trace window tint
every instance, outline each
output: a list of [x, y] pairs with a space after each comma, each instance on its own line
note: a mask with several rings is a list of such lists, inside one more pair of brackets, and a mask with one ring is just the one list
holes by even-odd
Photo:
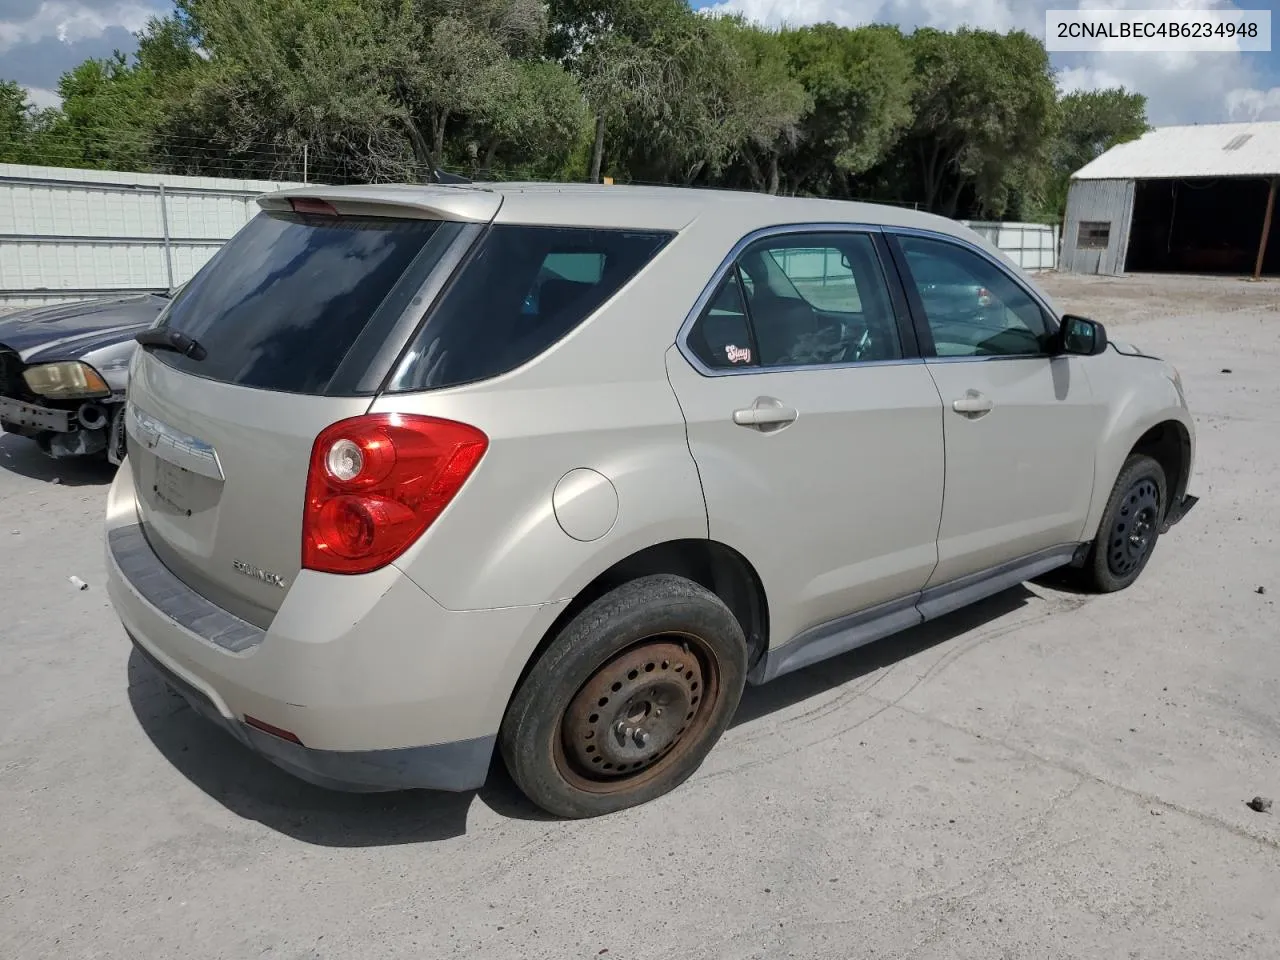
[[730, 270], [690, 332], [687, 342], [690, 349], [706, 366], [715, 369], [758, 365], [746, 313], [742, 290], [735, 270]]
[[263, 212], [243, 227], [175, 297], [164, 324], [193, 338], [207, 351], [204, 360], [196, 361], [171, 351], [153, 351], [155, 359], [198, 376], [246, 386], [287, 392], [324, 393], [346, 354], [375, 319], [402, 312], [427, 267], [438, 257], [440, 245], [428, 245], [441, 226], [439, 221], [368, 218], [322, 218]]
[[986, 258], [954, 243], [915, 237], [898, 238], [920, 297], [938, 356], [1032, 355], [1046, 352], [1051, 334], [1042, 308], [1026, 291]]
[[669, 239], [667, 234], [573, 228], [498, 225], [491, 228], [429, 316], [393, 376], [388, 389], [402, 392], [444, 387], [482, 380], [505, 373], [536, 357], [573, 330], [648, 263]]
[[604, 254], [586, 251], [585, 253], [549, 253], [544, 260], [543, 267], [546, 272], [562, 279], [567, 279], [585, 283], [599, 283], [604, 267]]
[[903, 354], [890, 296], [872, 240], [867, 234], [791, 235], [763, 240], [747, 249], [739, 262], [744, 275], [753, 278], [746, 303], [762, 366], [864, 362], [900, 359]]

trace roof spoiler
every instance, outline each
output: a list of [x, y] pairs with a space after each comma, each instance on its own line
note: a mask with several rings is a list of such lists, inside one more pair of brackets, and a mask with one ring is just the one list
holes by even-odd
[[256, 200], [262, 209], [325, 216], [381, 217], [439, 219], [451, 221], [484, 223], [492, 221], [502, 203], [502, 195], [479, 185], [469, 186], [469, 181], [459, 177], [436, 181], [433, 173], [432, 182], [417, 184], [375, 184], [331, 186], [313, 185], [292, 187], [259, 196]]

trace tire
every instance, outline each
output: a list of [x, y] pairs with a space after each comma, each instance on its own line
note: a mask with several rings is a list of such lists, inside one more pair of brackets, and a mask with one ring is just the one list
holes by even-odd
[[499, 748], [512, 778], [530, 800], [548, 812], [566, 818], [594, 817], [645, 803], [675, 789], [695, 771], [728, 726], [741, 698], [747, 667], [746, 643], [739, 621], [716, 595], [683, 577], [656, 574], [626, 583], [591, 603], [564, 627], [519, 686], [510, 704], [499, 734]]
[[1133, 583], [1143, 571], [1155, 548], [1161, 525], [1169, 507], [1167, 480], [1164, 470], [1156, 460], [1144, 455], [1131, 455], [1122, 467], [1102, 517], [1098, 531], [1083, 568], [1084, 585], [1095, 592], [1108, 593], [1125, 589]]

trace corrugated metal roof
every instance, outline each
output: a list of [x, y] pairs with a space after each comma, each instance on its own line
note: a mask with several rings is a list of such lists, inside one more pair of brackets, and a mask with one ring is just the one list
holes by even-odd
[[1116, 146], [1073, 174], [1073, 179], [1134, 179], [1280, 175], [1280, 122], [1256, 122], [1163, 127], [1147, 133], [1138, 140]]

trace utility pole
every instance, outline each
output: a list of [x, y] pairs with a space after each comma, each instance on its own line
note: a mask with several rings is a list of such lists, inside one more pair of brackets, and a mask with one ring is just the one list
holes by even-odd
[[1254, 281], [1260, 279], [1272, 223], [1277, 191], [1277, 183], [1280, 178], [1273, 177], [1270, 182], [1268, 199], [1265, 211], [1263, 227], [1253, 277]]

